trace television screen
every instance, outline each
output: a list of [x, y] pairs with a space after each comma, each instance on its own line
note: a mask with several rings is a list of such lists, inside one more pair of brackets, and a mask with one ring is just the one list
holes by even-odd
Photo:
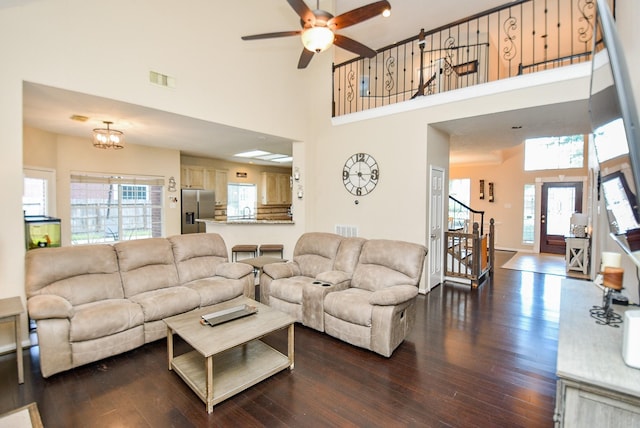
[[640, 232], [640, 210], [638, 206], [637, 192], [640, 187], [640, 135], [637, 127], [638, 116], [627, 66], [612, 15], [606, 0], [597, 0], [597, 11], [593, 55], [589, 106], [597, 158], [600, 166], [600, 180], [608, 217], [611, 235], [628, 253], [639, 249], [627, 238]]

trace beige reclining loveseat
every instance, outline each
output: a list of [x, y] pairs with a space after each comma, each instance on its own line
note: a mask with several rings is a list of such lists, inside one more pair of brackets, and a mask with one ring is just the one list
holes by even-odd
[[108, 244], [36, 249], [27, 252], [25, 284], [29, 317], [36, 321], [38, 341], [40, 349], [40, 368], [44, 377], [130, 350], [152, 341], [166, 337], [166, 326], [162, 319], [170, 316], [233, 299], [242, 295], [253, 298], [255, 290], [252, 266], [240, 263], [229, 263], [226, 245], [220, 234], [204, 233], [160, 238], [152, 238]]
[[427, 249], [423, 245], [393, 240], [367, 240], [363, 238], [345, 238], [335, 234], [314, 232], [301, 235], [295, 247], [292, 261], [265, 265], [260, 280], [261, 301], [275, 308], [288, 313], [304, 325], [326, 333], [351, 344], [371, 350], [388, 358], [409, 333], [415, 321], [415, 304]]

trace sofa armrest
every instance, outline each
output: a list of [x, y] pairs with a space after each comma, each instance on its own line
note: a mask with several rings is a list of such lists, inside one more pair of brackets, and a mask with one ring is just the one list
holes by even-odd
[[335, 271], [329, 271], [323, 272], [317, 275], [315, 279], [323, 283], [327, 283], [333, 285], [340, 285], [344, 286], [349, 284], [351, 279], [351, 275], [346, 272], [334, 270]]
[[75, 312], [70, 302], [62, 297], [57, 295], [37, 295], [28, 299], [27, 303], [28, 313], [30, 318], [35, 320], [56, 318], [67, 319], [72, 318]]
[[386, 288], [372, 292], [368, 302], [373, 305], [388, 306], [397, 305], [408, 301], [414, 298], [418, 295], [418, 288], [411, 285], [399, 285]]
[[215, 274], [218, 276], [221, 276], [228, 279], [239, 279], [253, 272], [253, 269], [250, 265], [243, 263], [225, 262], [219, 264], [216, 268]]
[[284, 263], [276, 263], [268, 264], [263, 266], [263, 273], [267, 275], [273, 279], [287, 278], [300, 275], [300, 269], [297, 263], [293, 262], [288, 262]]

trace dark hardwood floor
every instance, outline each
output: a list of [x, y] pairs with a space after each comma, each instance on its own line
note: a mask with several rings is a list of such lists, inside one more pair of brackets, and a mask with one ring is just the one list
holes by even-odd
[[[149, 427], [264, 426], [275, 427], [348, 426], [504, 427], [552, 427], [554, 410], [560, 287], [562, 277], [498, 268], [490, 280], [475, 291], [461, 285], [443, 284], [419, 299], [417, 324], [408, 338], [389, 359], [352, 346], [310, 329], [296, 325], [295, 340], [295, 370], [282, 372], [214, 407], [213, 414], [207, 415], [204, 405], [176, 374], [167, 369], [166, 342], [161, 340], [128, 353], [43, 379], [39, 371], [37, 346], [25, 351], [25, 384], [18, 386], [14, 354], [0, 355], [0, 413], [36, 401], [45, 427]], [[284, 351], [286, 347], [286, 334], [277, 333], [266, 340]], [[497, 266], [501, 266], [513, 253], [497, 252]], [[177, 351], [187, 350], [187, 344], [178, 343]]]

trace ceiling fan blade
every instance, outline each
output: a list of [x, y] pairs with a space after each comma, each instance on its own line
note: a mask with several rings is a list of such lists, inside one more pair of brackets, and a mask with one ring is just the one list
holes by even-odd
[[305, 69], [313, 57], [314, 56], [314, 52], [312, 52], [304, 48], [300, 56], [297, 69]]
[[334, 44], [344, 49], [348, 50], [357, 54], [363, 57], [371, 58], [377, 55], [376, 51], [352, 39], [342, 35], [335, 34]]
[[303, 26], [312, 26], [315, 22], [316, 18], [313, 12], [307, 5], [303, 0], [286, 0], [289, 4], [300, 17], [304, 24]]
[[268, 33], [252, 35], [244, 36], [241, 37], [242, 40], [252, 40], [263, 39], [283, 37], [298, 35], [302, 34], [302, 30], [294, 30], [292, 31], [288, 31]]
[[360, 7], [344, 13], [329, 20], [327, 24], [330, 28], [341, 29], [361, 22], [382, 14], [386, 9], [390, 10], [391, 6], [389, 2], [385, 0], [383, 0]]

